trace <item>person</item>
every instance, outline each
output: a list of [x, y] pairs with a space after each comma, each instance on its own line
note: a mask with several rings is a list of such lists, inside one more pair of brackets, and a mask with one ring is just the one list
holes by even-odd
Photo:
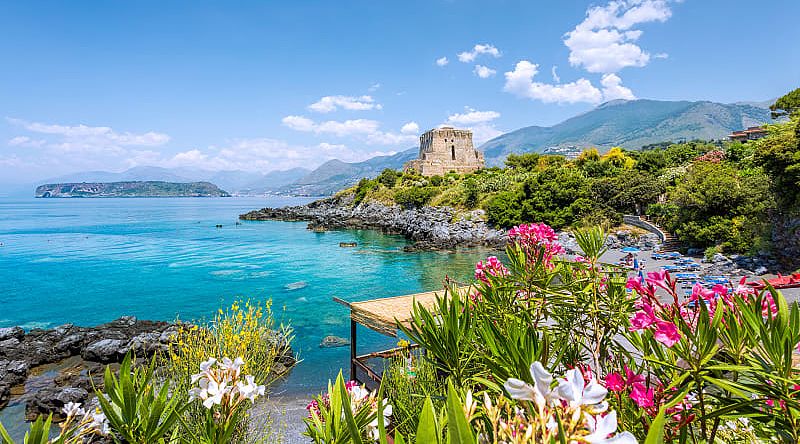
[[637, 271], [639, 270], [639, 263], [638, 258], [634, 257], [633, 260], [633, 269]]

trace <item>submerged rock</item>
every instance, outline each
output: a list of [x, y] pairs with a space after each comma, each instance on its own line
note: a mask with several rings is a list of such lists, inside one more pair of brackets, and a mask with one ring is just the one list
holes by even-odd
[[332, 335], [330, 335], [323, 338], [319, 346], [321, 348], [327, 348], [342, 347], [350, 345], [350, 341], [349, 339]]

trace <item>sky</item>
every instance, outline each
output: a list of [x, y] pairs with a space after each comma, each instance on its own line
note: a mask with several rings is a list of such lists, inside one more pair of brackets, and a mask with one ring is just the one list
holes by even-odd
[[297, 167], [313, 168], [330, 159], [357, 161], [417, 146], [420, 133], [443, 124], [473, 129], [476, 145], [502, 133], [530, 125], [549, 126], [613, 99], [708, 100], [726, 102], [771, 100], [800, 85], [800, 31], [796, 23], [800, 1], [681, 0], [520, 1], [515, 0], [293, 1], [29, 1], [0, 1], [0, 183], [28, 182], [78, 171], [121, 171], [138, 165], [266, 172]]

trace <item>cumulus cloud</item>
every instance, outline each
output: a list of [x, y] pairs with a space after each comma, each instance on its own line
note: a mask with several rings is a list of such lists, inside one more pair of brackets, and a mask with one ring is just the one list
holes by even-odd
[[11, 146], [39, 148], [46, 144], [46, 140], [42, 139], [33, 139], [27, 136], [15, 136], [8, 141], [8, 145]]
[[594, 86], [589, 80], [582, 78], [572, 82], [551, 84], [534, 81], [534, 77], [538, 74], [538, 65], [526, 60], [519, 61], [513, 71], [505, 73], [506, 80], [504, 90], [517, 96], [540, 101], [546, 103], [597, 103], [617, 99], [633, 100], [635, 96], [629, 88], [622, 86], [622, 79], [617, 74], [605, 74], [601, 80], [601, 88]]
[[442, 57], [437, 59], [435, 63], [436, 63], [437, 66], [442, 67], [448, 65], [449, 61], [447, 57], [445, 56]]
[[483, 78], [488, 78], [495, 75], [496, 74], [496, 70], [495, 70], [483, 65], [475, 65], [474, 72], [478, 77]]
[[494, 46], [490, 44], [476, 44], [471, 51], [460, 52], [457, 56], [459, 60], [464, 63], [470, 63], [474, 61], [478, 56], [485, 54], [497, 58], [501, 56], [500, 51]]
[[632, 100], [636, 98], [632, 91], [628, 88], [621, 85], [622, 81], [618, 75], [612, 73], [603, 75], [601, 81], [603, 97], [605, 101], [608, 101], [617, 99]]
[[525, 60], [517, 63], [514, 70], [505, 73], [506, 80], [504, 90], [518, 96], [541, 101], [545, 103], [575, 103], [582, 102], [597, 103], [602, 101], [602, 92], [591, 84], [589, 80], [582, 78], [570, 83], [558, 84], [549, 84], [534, 81], [534, 77], [538, 74], [538, 65]]
[[48, 124], [37, 122], [32, 122], [21, 119], [7, 118], [9, 123], [35, 133], [58, 136], [63, 140], [64, 144], [71, 145], [100, 146], [158, 146], [169, 142], [170, 136], [165, 134], [151, 131], [144, 133], [118, 132], [109, 127], [101, 126], [94, 127], [81, 124], [72, 126], [68, 125]]
[[383, 108], [371, 96], [367, 95], [357, 97], [351, 96], [335, 95], [337, 96], [325, 96], [313, 104], [309, 105], [309, 110], [322, 113], [327, 113], [335, 111], [338, 109], [351, 110], [371, 110], [375, 109], [379, 110]]
[[419, 126], [416, 122], [412, 121], [405, 124], [401, 127], [401, 133], [406, 134], [413, 134], [415, 135], [419, 133]]
[[316, 134], [327, 135], [331, 135], [339, 137], [355, 137], [372, 145], [393, 145], [414, 142], [416, 139], [415, 135], [409, 134], [399, 134], [391, 132], [385, 132], [380, 129], [380, 122], [368, 119], [357, 119], [341, 121], [332, 120], [317, 122], [311, 119], [301, 116], [290, 115], [283, 118], [282, 121], [283, 125], [294, 130], [304, 132], [312, 132]]
[[642, 34], [642, 30], [630, 29], [637, 25], [654, 21], [663, 22], [669, 19], [672, 14], [668, 0], [614, 0], [603, 6], [596, 6], [587, 10], [585, 20], [565, 35], [564, 43], [570, 50], [569, 60], [571, 65], [582, 67], [591, 73], [614, 73], [626, 67], [641, 67], [647, 65], [651, 55], [636, 44]]

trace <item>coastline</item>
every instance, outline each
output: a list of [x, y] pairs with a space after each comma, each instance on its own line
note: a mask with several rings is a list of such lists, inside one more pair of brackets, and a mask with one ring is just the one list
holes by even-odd
[[490, 227], [483, 219], [483, 210], [476, 210], [463, 214], [450, 207], [425, 207], [409, 209], [404, 209], [397, 205], [387, 205], [374, 201], [362, 202], [354, 206], [353, 194], [345, 194], [319, 200], [304, 205], [254, 210], [239, 216], [240, 220], [257, 221], [269, 220], [286, 221], [307, 221], [309, 230], [321, 231], [347, 229], [369, 229], [388, 234], [397, 234], [402, 235], [415, 244], [409, 249], [432, 250], [452, 250], [461, 248], [486, 247], [493, 249], [502, 249], [508, 241], [506, 231]]

